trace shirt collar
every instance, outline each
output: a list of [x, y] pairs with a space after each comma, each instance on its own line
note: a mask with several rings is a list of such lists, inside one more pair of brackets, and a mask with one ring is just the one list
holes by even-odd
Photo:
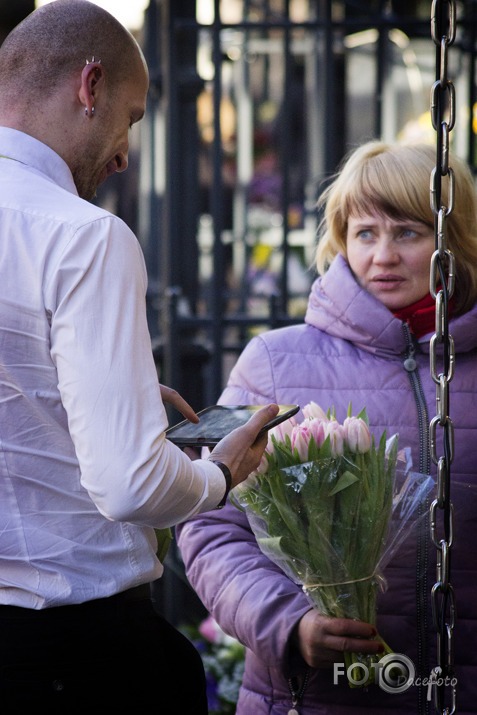
[[29, 166], [66, 190], [77, 195], [77, 190], [70, 169], [64, 160], [51, 148], [28, 134], [11, 128], [0, 127], [0, 154]]

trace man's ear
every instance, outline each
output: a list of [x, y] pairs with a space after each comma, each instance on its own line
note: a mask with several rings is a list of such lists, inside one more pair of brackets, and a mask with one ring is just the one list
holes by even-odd
[[81, 104], [85, 109], [87, 116], [93, 117], [95, 102], [99, 93], [104, 83], [104, 69], [99, 61], [87, 62], [82, 71], [81, 76], [81, 84], [78, 96]]

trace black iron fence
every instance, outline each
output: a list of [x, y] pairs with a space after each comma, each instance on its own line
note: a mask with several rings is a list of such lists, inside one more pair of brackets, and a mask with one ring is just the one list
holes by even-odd
[[[435, 78], [435, 48], [430, 35], [430, 2], [298, 0], [156, 0], [152, 0], [146, 16], [144, 47], [151, 70], [150, 104], [142, 133], [139, 234], [146, 257], [150, 280], [149, 309], [154, 349], [163, 381], [179, 390], [198, 409], [217, 400], [235, 358], [254, 332], [301, 320], [314, 273], [312, 267], [318, 217], [315, 206], [320, 191], [347, 151], [364, 139], [434, 138], [429, 113], [429, 90]], [[464, 2], [459, 5], [457, 49], [450, 72], [460, 86], [456, 152], [473, 163], [475, 151], [474, 112], [476, 3]]]

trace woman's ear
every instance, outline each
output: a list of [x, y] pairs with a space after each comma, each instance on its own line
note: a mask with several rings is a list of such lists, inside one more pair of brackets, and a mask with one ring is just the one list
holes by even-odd
[[104, 70], [100, 60], [95, 61], [93, 57], [92, 61], [87, 61], [81, 73], [81, 84], [78, 96], [81, 104], [85, 109], [85, 114], [90, 117], [94, 116], [95, 103], [99, 92], [104, 84]]

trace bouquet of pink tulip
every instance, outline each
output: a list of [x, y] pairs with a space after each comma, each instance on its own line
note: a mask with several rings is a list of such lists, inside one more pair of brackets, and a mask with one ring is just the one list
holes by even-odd
[[[305, 419], [301, 424], [292, 419], [271, 430], [266, 451], [259, 469], [232, 491], [232, 499], [237, 507], [245, 509], [261, 550], [293, 580], [301, 585], [311, 602], [323, 615], [355, 619], [375, 624], [377, 588], [385, 585], [380, 571], [406, 534], [406, 526], [414, 520], [418, 505], [428, 495], [433, 483], [430, 477], [409, 472], [410, 462], [400, 472], [406, 477], [402, 485], [396, 479], [398, 460], [398, 435], [387, 441], [384, 432], [377, 447], [370, 433], [365, 409], [356, 417], [351, 416], [351, 407], [343, 424], [312, 402], [302, 409]], [[385, 652], [374, 657], [348, 653], [344, 655], [347, 667], [359, 661], [367, 664], [371, 674], [370, 660], [376, 661], [391, 650], [384, 642]]]

